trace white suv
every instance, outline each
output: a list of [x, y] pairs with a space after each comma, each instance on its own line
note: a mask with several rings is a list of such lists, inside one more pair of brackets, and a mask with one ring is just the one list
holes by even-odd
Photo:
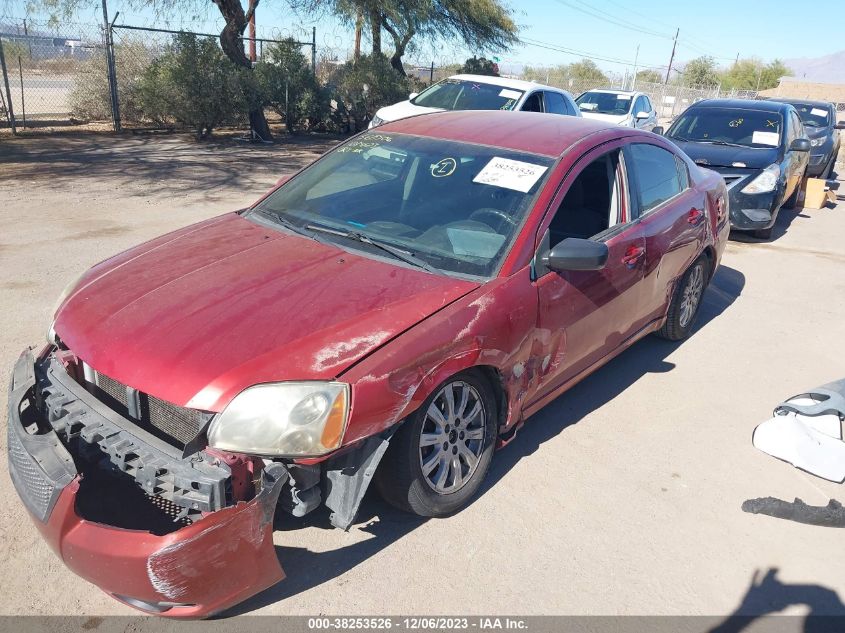
[[658, 122], [657, 114], [648, 96], [640, 92], [618, 90], [598, 89], [585, 92], [575, 99], [584, 117], [654, 132]]
[[570, 94], [561, 89], [525, 81], [491, 76], [459, 74], [434, 84], [418, 94], [413, 92], [407, 100], [379, 109], [370, 124], [371, 128], [387, 122], [425, 113], [447, 110], [504, 110], [545, 112], [564, 115], [581, 116], [581, 112]]

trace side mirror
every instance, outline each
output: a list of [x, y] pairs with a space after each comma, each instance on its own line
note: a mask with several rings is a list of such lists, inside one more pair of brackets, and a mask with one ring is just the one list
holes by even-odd
[[645, 111], [641, 111], [636, 114], [635, 118], [638, 120], [643, 120], [649, 118], [649, 113]]
[[655, 126], [652, 130], [653, 133], [659, 135], [663, 135], [664, 133], [664, 128], [661, 126]]
[[608, 248], [606, 244], [585, 239], [575, 238], [566, 238], [556, 245], [542, 256], [542, 261], [545, 266], [557, 272], [569, 270], [577, 271], [601, 270], [605, 265], [608, 258]]
[[288, 174], [282, 176], [276, 181], [275, 186], [278, 187], [284, 184], [289, 181], [292, 177], [292, 174]]
[[409, 100], [412, 100], [417, 97], [419, 93], [415, 92], [413, 92], [409, 94]]
[[791, 144], [789, 148], [791, 151], [804, 152], [809, 152], [811, 147], [810, 141], [805, 138], [796, 138]]
[[840, 129], [845, 129], [845, 121], [840, 121], [835, 124], [834, 128], [837, 129], [842, 130]]

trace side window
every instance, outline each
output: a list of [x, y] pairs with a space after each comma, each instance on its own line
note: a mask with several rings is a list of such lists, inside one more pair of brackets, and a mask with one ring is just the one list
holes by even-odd
[[650, 113], [653, 109], [652, 105], [649, 98], [647, 96], [643, 96], [644, 104], [644, 110]]
[[575, 178], [557, 210], [549, 226], [550, 248], [567, 237], [587, 238], [594, 237], [622, 221], [621, 191], [622, 175], [619, 151], [616, 150], [603, 155], [589, 163]]
[[796, 138], [806, 137], [806, 132], [798, 114], [792, 113], [792, 115], [795, 126], [796, 133], [795, 134]]
[[639, 112], [649, 110], [645, 106], [644, 98], [641, 96], [636, 99], [634, 106], [633, 113], [636, 116]]
[[564, 97], [560, 93], [550, 92], [544, 92], [544, 99], [546, 110], [546, 112], [563, 115], [569, 114]]
[[789, 112], [789, 116], [785, 117], [784, 124], [786, 125], [785, 140], [786, 148], [788, 149], [793, 141], [798, 137], [798, 128], [796, 125], [794, 117], [792, 112]]
[[655, 145], [640, 143], [633, 143], [627, 147], [631, 158], [629, 167], [633, 173], [635, 179], [635, 183], [632, 189], [638, 200], [639, 212], [641, 216], [683, 191], [681, 180], [675, 155], [671, 152]]
[[528, 96], [522, 107], [522, 111], [539, 112], [543, 112], [542, 92], [538, 91]]
[[679, 177], [679, 181], [681, 190], [689, 189], [689, 173], [688, 168], [685, 162], [679, 157], [675, 155], [675, 159], [678, 171]]

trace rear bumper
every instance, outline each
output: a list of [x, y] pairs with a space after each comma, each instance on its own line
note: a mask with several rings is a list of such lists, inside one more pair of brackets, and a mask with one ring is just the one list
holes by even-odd
[[34, 359], [28, 350], [20, 357], [13, 371], [9, 394], [8, 433], [9, 470], [14, 486], [30, 513], [36, 527], [52, 549], [71, 570], [123, 602], [147, 612], [178, 618], [206, 617], [238, 603], [278, 582], [285, 577], [275, 553], [272, 524], [277, 498], [289, 474], [282, 464], [270, 464], [262, 471], [260, 488], [252, 499], [206, 514], [189, 525], [162, 535], [95, 522], [82, 517], [79, 512], [80, 490], [83, 479], [69, 450], [49, 426], [41, 425], [38, 435], [27, 432], [39, 423], [33, 402], [35, 384]]

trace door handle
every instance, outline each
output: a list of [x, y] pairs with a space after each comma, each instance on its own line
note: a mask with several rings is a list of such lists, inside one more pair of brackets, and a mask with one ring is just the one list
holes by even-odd
[[625, 264], [627, 268], [631, 269], [635, 268], [645, 253], [645, 248], [643, 247], [631, 245], [627, 248], [621, 260], [623, 264]]
[[697, 226], [703, 222], [705, 218], [704, 212], [696, 208], [692, 208], [689, 212], [687, 218], [687, 222], [692, 225]]

